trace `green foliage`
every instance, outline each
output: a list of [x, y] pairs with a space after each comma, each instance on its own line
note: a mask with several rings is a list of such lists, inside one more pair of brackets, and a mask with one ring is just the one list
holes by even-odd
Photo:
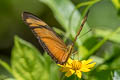
[[[17, 80], [48, 80], [48, 74], [45, 68], [45, 65], [43, 61], [43, 58], [41, 56], [43, 55], [40, 55], [39, 51], [37, 51], [35, 47], [34, 47], [30, 44], [24, 41], [17, 37], [15, 37], [15, 45], [12, 51], [12, 58], [11, 62], [12, 68], [12, 72], [14, 76]], [[42, 73], [42, 75], [39, 74]]]
[[118, 14], [120, 17], [120, 0], [112, 0], [112, 2], [117, 10], [118, 10]]
[[[79, 51], [78, 52], [77, 54], [70, 56], [81, 60], [84, 59], [93, 58], [93, 60], [97, 63], [95, 68], [90, 72], [86, 74], [83, 74], [83, 76], [81, 80], [120, 80], [120, 44], [120, 30], [119, 26], [115, 26], [111, 25], [116, 28], [113, 29], [113, 31], [111, 27], [107, 29], [97, 28], [99, 27], [94, 28], [93, 33], [91, 32], [88, 33], [81, 38], [78, 38], [75, 44], [75, 50]], [[11, 53], [11, 63], [10, 65], [5, 62], [1, 59], [0, 61], [0, 65], [1, 65], [7, 70], [9, 75], [11, 75], [10, 77], [6, 78], [5, 77], [7, 76], [0, 74], [0, 79], [9, 80], [71, 80], [75, 79], [78, 80], [75, 75], [72, 75], [72, 76], [68, 78], [64, 76], [64, 74], [59, 71], [58, 67], [51, 59], [46, 53], [42, 55], [33, 45], [28, 42], [23, 40], [15, 35], [14, 44], [14, 46]], [[86, 2], [82, 2], [78, 4], [75, 6], [72, 1], [68, 0], [39, 0], [39, 2], [41, 2], [47, 5], [52, 11], [56, 19], [62, 27], [64, 31], [60, 29], [56, 28], [53, 29], [59, 34], [64, 34], [64, 38], [63, 39], [66, 43], [70, 40], [74, 40], [74, 38], [78, 30], [81, 23], [80, 23], [83, 17], [90, 8], [90, 11], [94, 10], [95, 9], [90, 7], [94, 7], [96, 3], [100, 4], [103, 2], [99, 0], [91, 0]], [[91, 26], [90, 26], [86, 23], [80, 35], [84, 34], [86, 32], [90, 29]], [[112, 0], [113, 4], [115, 5], [118, 10], [119, 6], [118, 0]], [[84, 9], [82, 13], [82, 15], [79, 11], [78, 8]], [[88, 20], [91, 16], [91, 12], [89, 13]], [[89, 23], [93, 21], [88, 21]]]
[[44, 55], [44, 58], [34, 46], [27, 42], [23, 40], [16, 36], [15, 39], [15, 43], [14, 47], [12, 51], [11, 66], [11, 68], [9, 67], [7, 63], [6, 63], [1, 60], [0, 63], [5, 68], [13, 75], [15, 79], [20, 80], [46, 80], [50, 79], [48, 80], [53, 80], [55, 78], [57, 80], [58, 80], [58, 76], [57, 78], [58, 72], [57, 67], [56, 65], [51, 63], [51, 61], [48, 56]]

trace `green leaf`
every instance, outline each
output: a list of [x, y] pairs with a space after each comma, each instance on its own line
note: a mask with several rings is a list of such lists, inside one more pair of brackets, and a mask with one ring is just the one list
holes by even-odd
[[[108, 35], [114, 31], [108, 30], [96, 29], [95, 28], [95, 32], [96, 36], [100, 37], [104, 37]], [[120, 43], [120, 28], [118, 27], [117, 31], [113, 36], [109, 37], [109, 40], [119, 43]]]
[[59, 80], [60, 76], [59, 78], [59, 70], [57, 65], [56, 64], [50, 57], [46, 52], [44, 55], [44, 57], [46, 61], [46, 69], [49, 73], [49, 80]]
[[[116, 69], [120, 69], [120, 63], [119, 62], [120, 62], [120, 55], [119, 52], [120, 52], [120, 46], [116, 44], [116, 45], [114, 44], [114, 45], [109, 45], [109, 47], [108, 47], [109, 49], [105, 49], [105, 51], [106, 53], [105, 52], [103, 57], [104, 57], [104, 62], [103, 63], [101, 63], [101, 65], [98, 66], [98, 68], [99, 70], [116, 70]], [[109, 48], [109, 47], [112, 47], [112, 48]], [[109, 51], [110, 50], [110, 51]]]
[[[69, 27], [68, 26], [69, 21], [69, 17], [72, 11], [72, 10], [76, 7], [72, 4], [73, 3], [68, 0], [41, 0], [39, 1], [43, 2], [50, 7], [53, 12], [54, 15], [59, 22], [62, 26], [62, 28], [63, 26], [66, 31]], [[80, 16], [78, 11], [76, 10], [75, 14], [77, 15], [75, 16], [74, 17], [75, 20], [74, 23], [75, 21], [74, 26], [75, 28], [77, 26], [76, 22], [77, 24], [80, 19]]]
[[0, 61], [0, 65], [1, 65], [7, 70], [11, 73], [12, 73], [12, 71], [9, 65], [7, 65], [9, 64], [1, 60]]
[[75, 59], [77, 59], [81, 60], [82, 58], [83, 56], [84, 58], [84, 55], [88, 54], [88, 49], [86, 47], [82, 46], [81, 45], [78, 49], [78, 53], [76, 55], [75, 53], [75, 57], [74, 55]]
[[109, 38], [113, 36], [119, 32], [120, 30], [120, 28], [117, 28], [117, 29], [109, 34], [108, 34], [105, 36], [104, 36], [103, 40], [102, 40], [94, 46], [93, 47], [91, 50], [89, 50], [88, 54], [84, 55], [86, 56], [82, 58], [84, 59], [87, 59], [88, 58], [96, 52], [94, 51], [97, 51], [108, 39], [109, 41]]
[[57, 33], [61, 35], [61, 34], [65, 34], [66, 33], [61, 30], [55, 27], [53, 27], [53, 30]]
[[105, 62], [104, 58], [102, 58], [98, 56], [92, 56], [89, 58], [93, 59], [94, 62], [96, 62], [96, 66], [95, 64], [96, 67]]
[[112, 2], [117, 10], [118, 12], [118, 16], [120, 16], [120, 0], [112, 0]]
[[12, 73], [12, 70], [10, 66], [8, 65], [9, 64], [4, 61], [0, 60], [0, 80], [5, 80], [10, 79], [8, 80], [12, 79], [11, 80], [13, 79]]
[[110, 69], [117, 70], [115, 69], [120, 69], [120, 57], [116, 57], [119, 56], [120, 56], [120, 55], [116, 55], [115, 59], [112, 59], [114, 60], [110, 63], [108, 64], [110, 65], [108, 65]]
[[120, 7], [120, 1], [118, 0], [112, 0], [112, 2], [117, 9], [119, 9]]
[[16, 36], [15, 39], [14, 47], [12, 51], [12, 58], [11, 62], [12, 66], [12, 70], [14, 77], [18, 80], [46, 80], [50, 79], [47, 77], [49, 77], [48, 73], [45, 68], [45, 61], [43, 57], [41, 56], [43, 55], [40, 55], [39, 51], [32, 45], [29, 43], [23, 40]]
[[93, 71], [89, 74], [89, 78], [86, 80], [112, 80], [112, 77], [111, 72], [113, 71], [109, 70], [107, 70], [99, 71], [95, 70]]
[[50, 74], [49, 72], [50, 76], [50, 79], [48, 80], [60, 80], [60, 76], [59, 78], [60, 74], [59, 76], [59, 70], [57, 65], [55, 64], [51, 64], [50, 67]]

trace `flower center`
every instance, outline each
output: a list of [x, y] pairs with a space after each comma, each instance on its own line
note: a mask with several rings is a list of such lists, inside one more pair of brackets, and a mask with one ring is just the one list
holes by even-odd
[[79, 61], [73, 61], [71, 65], [72, 65], [72, 69], [75, 70], [79, 70], [81, 67], [81, 62]]

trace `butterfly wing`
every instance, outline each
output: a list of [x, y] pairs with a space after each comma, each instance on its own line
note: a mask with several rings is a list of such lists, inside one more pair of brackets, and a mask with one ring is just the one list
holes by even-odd
[[52, 57], [53, 61], [54, 59], [56, 63], [63, 64], [67, 61], [68, 57], [69, 56], [67, 52], [67, 48], [63, 41], [59, 38], [53, 30], [44, 22], [32, 14], [27, 12], [24, 12], [22, 16], [24, 21], [30, 28], [33, 32], [39, 41], [44, 50], [46, 50], [48, 54]]

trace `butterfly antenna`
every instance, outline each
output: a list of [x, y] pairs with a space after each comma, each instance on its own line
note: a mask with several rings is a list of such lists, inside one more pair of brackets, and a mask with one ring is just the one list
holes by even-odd
[[88, 10], [85, 16], [82, 21], [81, 26], [80, 24], [80, 28], [76, 36], [75, 37], [75, 38], [74, 40], [72, 45], [73, 47], [76, 41], [78, 36], [79, 36], [82, 29], [84, 25], [87, 20], [88, 15], [89, 11], [90, 10]]

